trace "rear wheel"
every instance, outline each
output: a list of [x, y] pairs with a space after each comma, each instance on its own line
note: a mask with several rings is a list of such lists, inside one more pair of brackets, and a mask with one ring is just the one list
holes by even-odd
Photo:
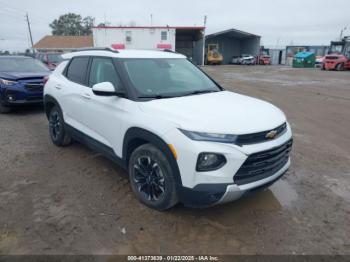
[[172, 169], [165, 155], [156, 147], [151, 144], [146, 144], [137, 148], [132, 154], [129, 161], [129, 173], [131, 186], [133, 191], [136, 195], [140, 202], [151, 208], [158, 210], [165, 210], [171, 208], [178, 202], [175, 183]]
[[343, 71], [344, 69], [344, 63], [341, 63], [337, 65], [336, 68], [337, 71]]
[[66, 146], [70, 144], [71, 143], [71, 139], [70, 135], [66, 132], [62, 113], [59, 107], [58, 106], [54, 106], [51, 110], [49, 116], [49, 130], [51, 139], [54, 144], [58, 146]]
[[9, 113], [11, 110], [11, 108], [7, 106], [3, 105], [0, 101], [0, 113], [3, 114]]

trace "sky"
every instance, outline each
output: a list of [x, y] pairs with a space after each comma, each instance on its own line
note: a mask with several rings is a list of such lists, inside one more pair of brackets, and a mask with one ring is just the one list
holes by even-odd
[[78, 0], [0, 0], [0, 50], [23, 51], [30, 46], [28, 29], [24, 14], [28, 13], [32, 30], [34, 43], [40, 40], [43, 36], [51, 34], [50, 23], [61, 15], [70, 12], [95, 17], [96, 24], [106, 21], [112, 25], [128, 25], [132, 22], [140, 26], [146, 26], [151, 24], [151, 13], [153, 17], [153, 25], [188, 26], [202, 26], [204, 22], [204, 16], [207, 15], [207, 25], [206, 34], [233, 28], [262, 36], [262, 45], [270, 47], [292, 45], [328, 45], [331, 40], [339, 39], [340, 31], [347, 26], [344, 35], [350, 35], [350, 0], [344, 0], [242, 0], [158, 0], [100, 0], [96, 1]]

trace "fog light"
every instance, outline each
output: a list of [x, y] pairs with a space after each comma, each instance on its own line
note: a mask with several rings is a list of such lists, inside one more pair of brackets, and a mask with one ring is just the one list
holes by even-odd
[[196, 170], [200, 172], [207, 171], [211, 171], [216, 170], [220, 168], [224, 165], [226, 164], [226, 159], [223, 155], [214, 153], [203, 153], [199, 154], [196, 167]]
[[12, 95], [8, 95], [7, 97], [9, 101], [14, 101], [15, 100], [13, 96]]

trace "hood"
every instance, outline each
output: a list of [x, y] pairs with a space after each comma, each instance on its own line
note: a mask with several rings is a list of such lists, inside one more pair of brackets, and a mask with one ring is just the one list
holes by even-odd
[[286, 120], [285, 116], [281, 110], [271, 104], [254, 98], [227, 91], [197, 95], [175, 98], [154, 100], [146, 102], [140, 103], [140, 109], [148, 114], [155, 115], [159, 117], [173, 122], [183, 129], [191, 131], [195, 131], [225, 134], [236, 134], [236, 135], [253, 133], [270, 130], [284, 123]]
[[26, 72], [0, 72], [0, 78], [4, 78], [10, 80], [16, 80], [27, 79], [42, 78], [49, 75], [51, 73], [49, 72], [38, 72], [34, 73]]

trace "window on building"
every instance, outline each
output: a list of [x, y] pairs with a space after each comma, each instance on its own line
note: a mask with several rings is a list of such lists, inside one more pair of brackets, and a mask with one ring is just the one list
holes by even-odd
[[131, 43], [132, 41], [132, 32], [130, 31], [126, 31], [126, 43]]
[[165, 31], [162, 31], [161, 34], [161, 39], [162, 41], [166, 41], [167, 39], [168, 34], [167, 33], [169, 32]]

